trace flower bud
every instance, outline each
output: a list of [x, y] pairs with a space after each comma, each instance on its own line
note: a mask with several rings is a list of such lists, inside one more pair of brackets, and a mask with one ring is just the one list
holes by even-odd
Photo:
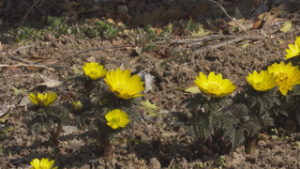
[[78, 111], [82, 110], [83, 108], [83, 106], [81, 102], [79, 101], [75, 101], [71, 104], [73, 104], [73, 108]]
[[186, 117], [187, 121], [189, 121], [193, 119], [193, 114], [190, 112], [186, 112]]

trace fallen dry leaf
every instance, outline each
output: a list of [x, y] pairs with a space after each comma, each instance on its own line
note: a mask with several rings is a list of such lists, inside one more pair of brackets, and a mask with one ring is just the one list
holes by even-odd
[[4, 73], [8, 73], [11, 72], [15, 74], [22, 74], [21, 70], [20, 70], [16, 67], [12, 65], [10, 66], [6, 66], [2, 68], [2, 72]]
[[54, 88], [59, 86], [63, 83], [62, 81], [54, 80], [53, 80], [41, 74], [39, 74], [40, 76], [45, 82], [38, 84], [30, 89], [28, 90], [31, 91], [36, 88], [42, 86], [44, 86], [48, 88]]
[[141, 15], [139, 9], [136, 9], [136, 11], [131, 17], [128, 23], [129, 26], [135, 25], [139, 24], [139, 23], [141, 19]]
[[275, 21], [275, 20], [278, 15], [279, 14], [272, 14], [274, 15], [269, 15], [266, 21], [263, 23], [262, 28], [268, 27], [268, 26], [272, 25]]
[[209, 4], [202, 4], [204, 5], [200, 5], [192, 9], [187, 15], [187, 16], [191, 17], [196, 20], [199, 18], [197, 17], [202, 17], [206, 15], [208, 13], [210, 6]]
[[10, 68], [11, 71], [16, 74], [22, 74], [21, 70], [20, 70], [16, 67], [13, 65], [11, 65]]
[[115, 45], [120, 45], [122, 43], [122, 39], [118, 40], [112, 39], [112, 44]]
[[256, 29], [260, 28], [261, 24], [262, 24], [262, 20], [258, 19], [260, 20], [255, 21], [253, 24], [252, 29]]
[[176, 9], [172, 9], [166, 12], [163, 16], [162, 21], [165, 22], [172, 20], [178, 20], [184, 18], [185, 16], [183, 11], [182, 8], [178, 8]]
[[76, 94], [74, 93], [68, 93], [61, 95], [62, 102], [63, 101], [67, 101], [68, 100], [75, 99], [76, 98]]
[[158, 28], [154, 28], [150, 27], [150, 30], [153, 30], [156, 34], [157, 36], [161, 36], [160, 35], [163, 31], [160, 27]]
[[154, 97], [151, 99], [150, 100], [151, 103], [155, 103], [160, 100], [160, 98], [156, 96], [157, 97]]
[[[48, 59], [43, 57], [37, 56], [31, 55], [33, 56], [31, 56], [27, 58], [23, 58], [26, 59], [28, 61], [35, 63], [46, 63], [44, 62]], [[30, 67], [26, 67], [27, 69], [33, 72], [37, 72], [41, 69], [37, 67], [32, 67], [28, 66]]]
[[157, 8], [147, 15], [145, 16], [142, 22], [142, 24], [153, 24], [156, 20], [156, 22], [161, 19], [165, 11], [165, 6], [162, 5], [158, 8]]
[[215, 154], [204, 145], [203, 144], [198, 142], [197, 145], [199, 149], [200, 149], [203, 154], [210, 156], [214, 155]]
[[143, 0], [133, 0], [128, 3], [128, 8], [132, 8], [139, 4], [141, 2], [143, 2]]
[[155, 51], [153, 52], [154, 56], [155, 57], [159, 59], [163, 59], [168, 58], [171, 56], [171, 52], [167, 52], [165, 53], [157, 51]]
[[286, 23], [285, 21], [283, 25], [280, 29], [280, 31], [285, 32], [283, 33], [287, 33], [292, 27], [292, 22], [290, 21], [286, 21]]

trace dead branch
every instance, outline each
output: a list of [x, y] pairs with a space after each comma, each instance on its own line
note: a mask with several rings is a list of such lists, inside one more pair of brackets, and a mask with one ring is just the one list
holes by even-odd
[[[198, 53], [203, 52], [203, 51], [208, 49], [209, 48], [217, 48], [230, 44], [236, 43], [240, 41], [243, 41], [245, 39], [242, 35], [242, 37], [238, 37], [234, 39], [229, 40], [216, 44], [212, 44], [201, 48], [193, 51], [193, 53]], [[252, 36], [254, 38], [251, 38], [251, 36], [246, 36], [250, 39], [254, 40], [258, 40], [265, 39], [265, 37], [263, 36], [258, 36], [260, 35], [256, 36], [258, 37]]]
[[114, 46], [99, 48], [90, 49], [86, 50], [73, 54], [70, 55], [65, 57], [53, 64], [53, 65], [57, 65], [62, 62], [74, 56], [80, 55], [80, 54], [92, 51], [104, 50], [109, 49], [119, 48], [130, 47], [136, 47], [133, 45], [123, 45], [119, 46]]
[[[33, 64], [17, 64], [12, 66], [19, 67], [31, 67], [44, 68], [50, 70], [54, 70], [56, 69], [50, 68], [45, 65], [35, 64], [37, 65]], [[13, 65], [0, 64], [0, 68], [3, 67], [8, 67]]]
[[257, 35], [222, 35], [212, 35], [210, 36], [204, 36], [206, 37], [198, 36], [190, 36], [182, 37], [186, 39], [176, 40], [171, 40], [163, 41], [153, 42], [151, 43], [160, 44], [168, 43], [179, 44], [193, 43], [197, 42], [210, 41], [214, 40], [229, 39], [242, 38], [244, 40], [261, 40], [265, 38], [265, 36]]
[[247, 34], [249, 33], [243, 28], [245, 27], [243, 27], [234, 19], [230, 16], [228, 14], [221, 4], [220, 4], [217, 2], [213, 0], [208, 0], [216, 4], [222, 9], [226, 16], [230, 18], [234, 23], [235, 21], [235, 25], [236, 24]]

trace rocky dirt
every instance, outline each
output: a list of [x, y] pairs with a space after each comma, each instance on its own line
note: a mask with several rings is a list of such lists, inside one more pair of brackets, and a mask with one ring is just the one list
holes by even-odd
[[[60, 168], [79, 168], [83, 169], [98, 168], [196, 168], [202, 165], [211, 165], [217, 167], [218, 160], [221, 155], [225, 155], [224, 160], [226, 164], [223, 168], [237, 169], [242, 168], [263, 168], [267, 169], [278, 168], [293, 169], [300, 168], [299, 151], [298, 147], [293, 145], [286, 141], [271, 139], [272, 133], [265, 131], [268, 138], [263, 144], [258, 144], [254, 154], [246, 155], [242, 145], [229, 153], [216, 154], [209, 156], [199, 150], [190, 137], [186, 135], [186, 131], [182, 128], [177, 131], [168, 128], [161, 118], [168, 113], [178, 111], [183, 112], [187, 110], [180, 105], [181, 100], [193, 96], [183, 91], [194, 83], [195, 77], [201, 72], [207, 74], [211, 71], [222, 73], [224, 77], [230, 79], [238, 87], [246, 84], [246, 76], [255, 70], [260, 70], [275, 62], [283, 60], [286, 54], [284, 49], [276, 48], [279, 41], [275, 38], [256, 41], [246, 48], [236, 44], [226, 45], [219, 48], [210, 48], [199, 53], [190, 52], [183, 55], [175, 55], [167, 59], [156, 58], [153, 52], [145, 53], [141, 56], [136, 56], [131, 48], [118, 48], [86, 52], [68, 59], [60, 63], [61, 68], [49, 69], [35, 69], [28, 66], [19, 66], [20, 73], [2, 70], [0, 74], [0, 99], [1, 105], [15, 105], [15, 109], [5, 123], [1, 123], [1, 127], [11, 125], [15, 127], [13, 131], [6, 134], [5, 138], [1, 138], [0, 147], [0, 168], [30, 168], [30, 161], [34, 158], [48, 157], [56, 160], [56, 165]], [[121, 138], [114, 143], [114, 151], [111, 163], [105, 163], [104, 158], [100, 156], [99, 147], [87, 130], [80, 130], [69, 126], [65, 127], [59, 139], [60, 144], [57, 151], [43, 144], [49, 137], [48, 135], [36, 135], [30, 131], [24, 121], [27, 117], [26, 105], [19, 105], [27, 96], [26, 92], [16, 95], [13, 87], [24, 90], [29, 90], [36, 85], [44, 82], [40, 75], [41, 74], [51, 79], [62, 80], [74, 75], [74, 66], [81, 70], [84, 62], [97, 62], [103, 64], [109, 70], [119, 67], [129, 68], [133, 74], [143, 71], [151, 74], [153, 78], [152, 89], [142, 99], [148, 99], [160, 108], [159, 115], [156, 119], [149, 117], [141, 111], [141, 117], [144, 121], [140, 124], [135, 124], [135, 131], [134, 135], [123, 134]], [[78, 39], [73, 36], [64, 36], [57, 38], [51, 35], [47, 35], [41, 40], [35, 40], [25, 45], [36, 45], [17, 51], [15, 57], [37, 57], [42, 60], [43, 64], [52, 64], [69, 55], [88, 49], [114, 46], [112, 41], [103, 37]], [[78, 100], [75, 89], [70, 85], [46, 90], [57, 92], [59, 96], [55, 104], [61, 104]], [[300, 31], [293, 31], [286, 34], [277, 32], [273, 35], [285, 41], [292, 41], [300, 35]], [[10, 52], [25, 44], [19, 45], [10, 40], [5, 39], [7, 43], [2, 43], [3, 51]], [[22, 62], [3, 54], [0, 59], [1, 64], [12, 65], [20, 64]], [[33, 88], [33, 92], [41, 91]], [[297, 126], [296, 132], [300, 131]], [[140, 140], [138, 143], [134, 139]]]

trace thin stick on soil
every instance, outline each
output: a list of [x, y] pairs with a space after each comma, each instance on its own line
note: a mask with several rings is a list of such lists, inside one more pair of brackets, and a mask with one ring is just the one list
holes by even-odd
[[26, 46], [23, 46], [16, 49], [11, 53], [15, 54], [17, 51], [28, 48], [35, 47], [35, 45], [30, 45]]
[[122, 45], [120, 46], [114, 46], [99, 48], [90, 49], [86, 50], [73, 54], [70, 55], [65, 57], [53, 64], [54, 65], [56, 65], [74, 56], [80, 55], [80, 54], [92, 51], [95, 51], [109, 49], [119, 48], [130, 47], [136, 47], [133, 45]]
[[168, 169], [170, 169], [172, 167], [174, 160], [174, 158], [173, 158], [170, 163], [168, 167]]
[[6, 56], [11, 59], [14, 60], [29, 64], [34, 64], [34, 62], [31, 62], [29, 61], [16, 56], [11, 56], [8, 52]]
[[[44, 68], [49, 70], [53, 70], [51, 71], [55, 70], [55, 69], [47, 67], [48, 66], [37, 64], [39, 65], [29, 64], [16, 64], [18, 65], [14, 65], [12, 66], [19, 67], [31, 67]], [[8, 67], [13, 65], [0, 64], [0, 68], [3, 67]]]
[[[236, 43], [245, 39], [241, 37], [240, 37], [233, 39], [229, 40], [216, 44], [212, 44], [199, 49], [193, 51], [193, 53], [199, 53], [209, 48], [218, 48], [224, 46], [228, 44]], [[257, 39], [255, 40], [264, 39], [266, 38], [263, 36], [261, 36]]]
[[221, 4], [220, 4], [217, 2], [213, 0], [208, 0], [216, 4], [222, 9], [226, 16], [230, 18], [234, 23], [235, 21], [235, 25], [236, 24], [247, 34], [249, 33], [237, 22], [236, 21], [235, 19], [234, 19], [230, 16], [228, 14]]

